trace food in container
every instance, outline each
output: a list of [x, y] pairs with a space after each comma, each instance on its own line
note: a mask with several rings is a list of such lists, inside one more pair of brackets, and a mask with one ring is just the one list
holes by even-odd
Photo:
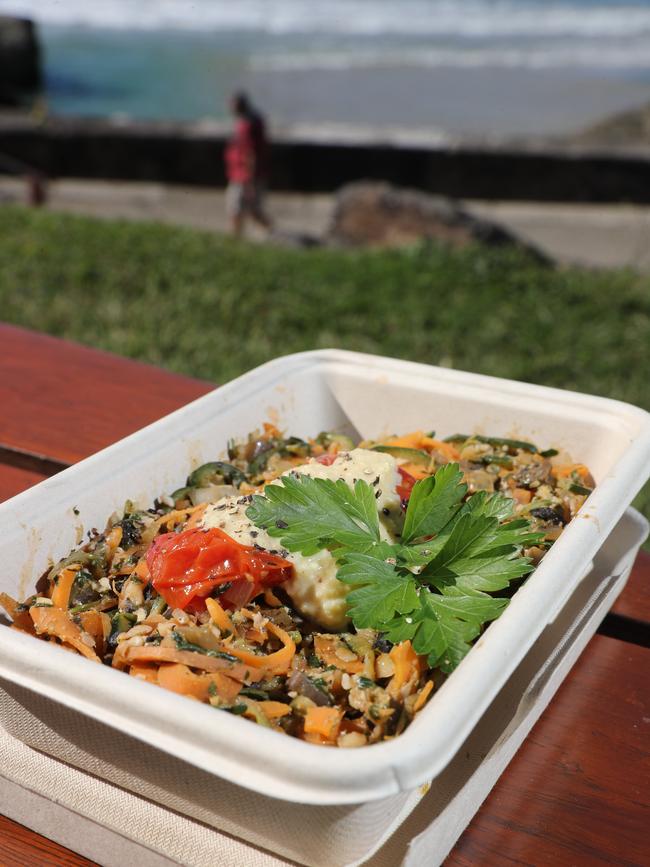
[[183, 486], [142, 511], [131, 505], [41, 577], [41, 589], [20, 603], [2, 592], [0, 599], [17, 629], [154, 684], [266, 727], [322, 746], [360, 747], [400, 735], [491, 622], [501, 614], [520, 582], [530, 573], [578, 511], [595, 484], [588, 469], [551, 449], [544, 451], [528, 441], [459, 433], [440, 440], [422, 431], [355, 444], [349, 436], [325, 432], [310, 440], [285, 435], [269, 423], [242, 442], [229, 441], [227, 459], [208, 462], [191, 472]]

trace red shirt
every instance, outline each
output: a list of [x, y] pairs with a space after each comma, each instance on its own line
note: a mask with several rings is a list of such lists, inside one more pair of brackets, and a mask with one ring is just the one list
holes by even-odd
[[225, 151], [226, 174], [229, 182], [244, 184], [257, 180], [261, 180], [266, 177], [268, 164], [268, 147], [266, 138], [264, 120], [258, 115], [252, 115], [248, 117], [241, 117], [236, 120], [234, 134]]

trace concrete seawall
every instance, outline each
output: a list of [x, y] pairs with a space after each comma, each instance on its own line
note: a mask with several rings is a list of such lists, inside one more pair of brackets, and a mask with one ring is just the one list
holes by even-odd
[[[607, 151], [556, 145], [495, 145], [458, 142], [454, 144], [394, 141], [360, 136], [336, 140], [286, 133], [275, 136], [272, 147], [272, 187], [282, 191], [331, 192], [354, 179], [377, 179], [458, 198], [579, 202], [609, 202], [650, 203], [650, 151]], [[223, 171], [223, 151], [228, 129], [218, 125], [192, 125], [53, 119], [40, 124], [27, 119], [0, 119], [0, 154], [43, 172], [50, 177], [153, 181], [201, 186], [222, 186], [225, 182]]]

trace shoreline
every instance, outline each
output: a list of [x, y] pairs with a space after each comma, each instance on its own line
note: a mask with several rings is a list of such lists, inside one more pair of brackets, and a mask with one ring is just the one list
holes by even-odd
[[[458, 33], [456, 37], [440, 33], [431, 37], [407, 25], [407, 34], [391, 28], [380, 33], [351, 36], [355, 22], [322, 21], [323, 30], [269, 33], [253, 30], [239, 31], [226, 21], [218, 31], [108, 29], [98, 23], [89, 27], [39, 25], [45, 60], [46, 99], [57, 114], [90, 116], [122, 113], [137, 121], [172, 117], [185, 122], [227, 113], [227, 97], [233, 90], [246, 89], [273, 124], [358, 123], [375, 127], [434, 128], [443, 136], [513, 136], [573, 134], [608, 114], [625, 110], [650, 99], [650, 61], [641, 62], [631, 46], [617, 52], [606, 38], [592, 37], [578, 29], [574, 40], [566, 35], [534, 37], [539, 22], [528, 20], [524, 42], [509, 33], [509, 21], [503, 18], [500, 32], [484, 38]], [[460, 7], [447, 23], [463, 24]]]

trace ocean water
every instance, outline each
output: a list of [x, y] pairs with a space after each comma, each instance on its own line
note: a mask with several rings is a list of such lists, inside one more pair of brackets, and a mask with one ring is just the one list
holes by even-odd
[[248, 88], [277, 126], [293, 123], [424, 129], [450, 135], [484, 135], [551, 134], [577, 129], [608, 113], [650, 101], [650, 0], [134, 0], [0, 0], [0, 13], [32, 16], [38, 23], [44, 47], [47, 104], [56, 114], [190, 120], [225, 117], [228, 93], [237, 88]]

